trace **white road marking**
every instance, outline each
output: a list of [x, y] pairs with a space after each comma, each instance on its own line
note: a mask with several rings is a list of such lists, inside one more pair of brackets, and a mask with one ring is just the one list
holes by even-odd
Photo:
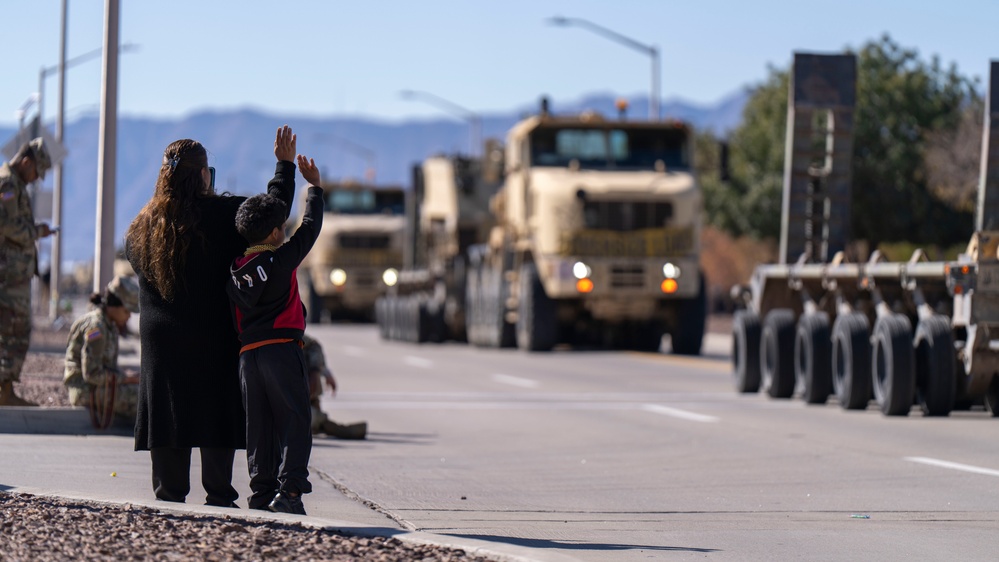
[[974, 473], [995, 476], [999, 476], [999, 470], [985, 468], [957, 463], [925, 457], [904, 457], [904, 460], [924, 464]]
[[700, 414], [657, 404], [645, 404], [641, 409], [651, 412], [659, 414], [697, 422], [710, 423], [719, 421], [719, 418], [712, 416]]
[[356, 357], [361, 357], [366, 355], [364, 348], [348, 345], [343, 347], [344, 354], [349, 356]]
[[428, 369], [432, 367], [434, 363], [430, 360], [421, 357], [413, 356], [404, 356], [402, 361], [408, 365], [421, 368]]
[[541, 384], [537, 381], [530, 379], [501, 374], [493, 374], [492, 379], [496, 382], [507, 384], [524, 388], [537, 388]]

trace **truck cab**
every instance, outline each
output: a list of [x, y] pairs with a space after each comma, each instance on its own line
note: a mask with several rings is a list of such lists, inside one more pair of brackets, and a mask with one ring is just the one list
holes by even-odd
[[332, 320], [372, 321], [376, 299], [397, 282], [402, 263], [402, 253], [405, 222], [405, 192], [401, 187], [375, 185], [351, 182], [323, 183], [325, 210], [322, 230], [312, 250], [298, 269], [300, 291], [307, 308], [309, 322], [318, 322], [327, 316]]

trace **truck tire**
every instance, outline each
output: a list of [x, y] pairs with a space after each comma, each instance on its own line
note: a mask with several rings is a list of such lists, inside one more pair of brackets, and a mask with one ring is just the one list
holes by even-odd
[[483, 309], [485, 313], [486, 331], [488, 335], [487, 346], [495, 348], [510, 348], [515, 346], [516, 342], [515, 326], [505, 319], [505, 304], [509, 294], [508, 285], [503, 278], [503, 270], [485, 266], [483, 270], [483, 291], [482, 295]]
[[902, 314], [891, 314], [877, 318], [872, 339], [872, 380], [875, 398], [882, 413], [889, 416], [907, 416], [913, 404], [915, 383], [914, 376], [914, 353], [911, 323], [908, 317]]
[[476, 264], [471, 264], [467, 271], [465, 305], [465, 316], [467, 337], [470, 344], [477, 346], [483, 346], [480, 303], [481, 295], [481, 276], [480, 267]]
[[380, 337], [383, 340], [388, 340], [389, 333], [385, 309], [388, 296], [380, 296], [375, 303], [375, 319], [377, 324]]
[[305, 294], [304, 296], [306, 304], [306, 319], [308, 323], [314, 324], [318, 324], [322, 322], [323, 300], [316, 292], [313, 284], [310, 272], [307, 270], [298, 270], [295, 275], [300, 279], [304, 279], [304, 283], [300, 283], [300, 287], [304, 286]]
[[924, 416], [947, 416], [954, 407], [956, 388], [955, 359], [952, 328], [948, 317], [941, 315], [936, 315], [920, 320], [917, 326], [914, 342], [916, 389], [917, 402], [922, 409]]
[[991, 417], [999, 417], [999, 375], [993, 377], [992, 381], [989, 385], [983, 398], [985, 408]]
[[838, 316], [833, 325], [832, 336], [832, 379], [834, 392], [842, 408], [850, 410], [866, 409], [871, 399], [871, 351], [868, 319], [863, 313], [854, 312]]
[[793, 394], [795, 386], [794, 357], [795, 325], [794, 311], [788, 309], [776, 309], [769, 312], [764, 320], [761, 338], [760, 368], [762, 388], [764, 392], [773, 398], [790, 398]]
[[682, 299], [678, 302], [677, 313], [677, 323], [671, 335], [672, 353], [682, 355], [699, 355], [701, 351], [706, 323], [707, 305], [704, 274], [699, 273], [699, 290], [697, 296], [687, 299]]
[[541, 352], [550, 351], [557, 342], [558, 328], [557, 324], [555, 303], [547, 296], [538, 274], [536, 265], [532, 262], [524, 264], [521, 268], [519, 283], [520, 295], [516, 333], [517, 346], [523, 351]]
[[732, 338], [733, 345], [732, 352], [733, 370], [736, 388], [741, 393], [754, 393], [758, 391], [760, 386], [760, 348], [761, 326], [759, 316], [748, 310], [739, 310], [733, 315]]
[[830, 323], [828, 314], [824, 312], [816, 312], [802, 315], [798, 320], [794, 352], [796, 382], [806, 403], [811, 404], [824, 404], [832, 392]]

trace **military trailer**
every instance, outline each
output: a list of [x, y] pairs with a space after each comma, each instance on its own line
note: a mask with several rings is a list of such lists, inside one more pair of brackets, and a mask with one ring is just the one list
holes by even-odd
[[397, 282], [402, 263], [405, 193], [402, 188], [350, 182], [323, 183], [325, 206], [323, 227], [314, 247], [298, 269], [300, 292], [307, 308], [309, 322], [319, 322], [323, 319], [372, 321], [376, 299]]
[[467, 290], [469, 342], [484, 347], [516, 347], [531, 351], [548, 351], [559, 343], [591, 343], [653, 351], [659, 350], [664, 333], [670, 333], [674, 353], [699, 354], [702, 342], [706, 310], [704, 279], [699, 265], [702, 197], [692, 166], [692, 134], [684, 123], [673, 121], [655, 122], [621, 119], [609, 120], [593, 113], [569, 116], [553, 115], [544, 100], [539, 115], [524, 119], [507, 133], [504, 184], [491, 203], [496, 222], [485, 242], [469, 249]]
[[849, 235], [853, 116], [855, 104], [856, 60], [853, 55], [795, 54], [789, 95], [780, 262], [756, 267], [749, 286], [735, 290], [746, 304], [733, 318], [733, 366], [736, 389], [746, 394], [762, 390], [772, 398], [802, 397], [807, 403], [825, 403], [832, 394], [844, 409], [866, 409], [873, 398], [883, 415], [907, 415], [915, 404], [926, 416], [946, 416], [959, 404], [981, 401], [994, 417], [999, 414], [999, 231], [994, 230], [999, 216], [999, 139], [997, 127], [999, 63], [992, 63], [975, 232], [966, 252], [956, 262], [930, 262], [920, 249], [906, 262], [888, 262], [877, 250], [863, 263], [849, 263], [844, 252]]
[[453, 340], [463, 341], [467, 339], [466, 327], [465, 284], [469, 248], [485, 241], [495, 221], [489, 207], [490, 199], [501, 185], [503, 174], [503, 152], [496, 142], [486, 142], [485, 153], [481, 159], [461, 156], [434, 156], [413, 167], [412, 185], [407, 202], [407, 222], [404, 264], [398, 281], [376, 305], [376, 315], [382, 337], [387, 339], [417, 342]]

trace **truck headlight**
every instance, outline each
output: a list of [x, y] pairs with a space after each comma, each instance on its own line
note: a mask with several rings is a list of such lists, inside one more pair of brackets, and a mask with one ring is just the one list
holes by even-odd
[[382, 279], [385, 284], [390, 287], [394, 286], [398, 281], [398, 274], [397, 270], [393, 268], [389, 268], [384, 271], [382, 275]]
[[592, 275], [592, 270], [589, 266], [582, 262], [578, 260], [573, 266], [572, 271], [575, 278], [580, 279], [588, 278]]
[[333, 285], [338, 287], [342, 286], [346, 283], [347, 275], [344, 270], [339, 268], [334, 268], [330, 273], [330, 280]]
[[668, 262], [662, 267], [663, 275], [668, 279], [675, 279], [680, 277], [681, 273], [680, 268], [672, 263]]

